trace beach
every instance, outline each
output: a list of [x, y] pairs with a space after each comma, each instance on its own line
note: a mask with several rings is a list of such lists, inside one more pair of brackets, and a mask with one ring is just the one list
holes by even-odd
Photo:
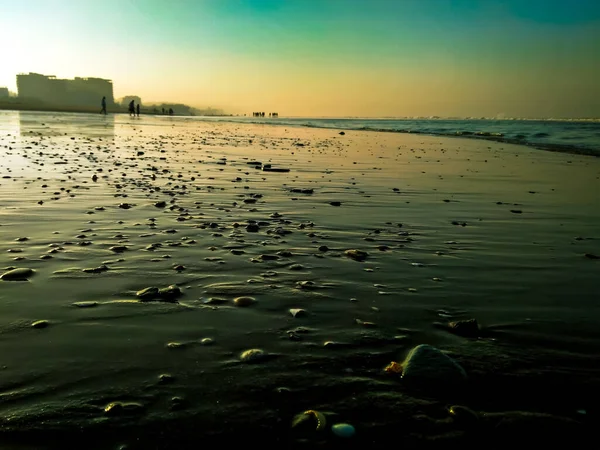
[[[0, 111], [0, 314], [0, 435], [7, 448], [198, 448], [203, 445], [258, 442], [267, 448], [383, 448], [502, 447], [518, 442], [581, 444], [599, 417], [600, 374], [596, 358], [600, 351], [600, 158], [466, 138], [187, 120], [175, 117], [140, 117]], [[441, 370], [417, 388], [388, 367], [422, 343], [437, 348], [465, 370], [465, 380], [450, 383]], [[333, 434], [329, 424], [350, 423], [357, 432], [347, 439]], [[293, 420], [306, 411], [318, 411], [328, 422], [321, 430], [310, 414], [296, 427]]]

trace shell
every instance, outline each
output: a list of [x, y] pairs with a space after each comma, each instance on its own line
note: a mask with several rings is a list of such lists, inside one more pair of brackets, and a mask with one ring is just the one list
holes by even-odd
[[385, 372], [390, 373], [398, 374], [402, 374], [402, 369], [403, 371], [402, 365], [394, 361], [393, 361], [384, 368]]

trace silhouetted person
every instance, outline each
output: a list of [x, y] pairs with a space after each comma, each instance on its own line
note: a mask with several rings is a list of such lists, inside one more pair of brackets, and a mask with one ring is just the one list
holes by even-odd
[[107, 114], [106, 103], [106, 99], [105, 95], [102, 99], [101, 104], [102, 105], [101, 114]]
[[139, 118], [140, 114], [140, 104], [138, 103], [136, 109], [137, 115]]
[[131, 100], [129, 104], [129, 112], [130, 116], [134, 116], [135, 118], [135, 105], [134, 100]]
[[171, 108], [169, 108], [169, 115], [173, 115], [174, 113], [173, 109]]
[[162, 113], [164, 116], [165, 112], [165, 108], [162, 108]]

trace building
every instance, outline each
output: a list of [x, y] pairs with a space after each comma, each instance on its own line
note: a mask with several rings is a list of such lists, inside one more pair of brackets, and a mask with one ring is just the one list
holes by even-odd
[[52, 75], [48, 76], [35, 73], [17, 75], [17, 85], [19, 98], [26, 101], [40, 102], [49, 105], [61, 107], [92, 108], [99, 107], [102, 97], [106, 97], [107, 106], [114, 106], [113, 86], [112, 81], [99, 78], [85, 78], [77, 77], [72, 80], [66, 79], [59, 79]]
[[9, 98], [9, 93], [8, 88], [4, 87], [0, 87], [0, 99], [5, 99]]
[[133, 100], [136, 107], [139, 103], [140, 108], [142, 104], [141, 99], [139, 96], [129, 95], [128, 96], [124, 96], [120, 101], [120, 105], [124, 108], [128, 108], [130, 102]]

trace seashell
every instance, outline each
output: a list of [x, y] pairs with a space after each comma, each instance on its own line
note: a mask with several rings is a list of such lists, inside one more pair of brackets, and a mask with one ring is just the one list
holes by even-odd
[[318, 411], [314, 410], [308, 410], [303, 413], [296, 416], [292, 422], [292, 427], [295, 427], [311, 419], [311, 418], [316, 421], [316, 430], [321, 431], [325, 429], [326, 425], [326, 419], [324, 414]]

